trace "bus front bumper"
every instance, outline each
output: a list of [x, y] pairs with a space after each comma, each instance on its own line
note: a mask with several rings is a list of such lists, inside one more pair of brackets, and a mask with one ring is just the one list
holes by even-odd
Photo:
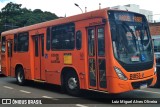
[[109, 77], [111, 79], [107, 79], [109, 80], [108, 85], [109, 89], [108, 87], [108, 92], [111, 93], [120, 93], [130, 91], [136, 89], [141, 89], [146, 88], [150, 86], [152, 86], [156, 83], [157, 79], [157, 76], [155, 75], [142, 79], [134, 80], [129, 80], [123, 81], [125, 80], [120, 80], [119, 78], [115, 78]]

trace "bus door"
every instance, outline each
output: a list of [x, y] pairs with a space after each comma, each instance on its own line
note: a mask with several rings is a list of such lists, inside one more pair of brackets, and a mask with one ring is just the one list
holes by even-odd
[[34, 44], [33, 42], [34, 46], [34, 78], [38, 80], [45, 80], [45, 76], [44, 63], [44, 35], [42, 34], [38, 35], [33, 36], [33, 40]]
[[89, 83], [89, 88], [92, 89], [105, 90], [106, 87], [107, 89], [106, 78], [106, 67], [105, 52], [106, 54], [105, 49], [105, 41], [104, 26], [99, 26], [95, 27], [91, 27], [87, 29], [88, 45], [88, 67], [89, 81], [88, 79]]
[[8, 56], [7, 54], [8, 60], [8, 76], [11, 76], [11, 65], [12, 55], [13, 49], [12, 51], [13, 47], [12, 49], [13, 44], [12, 46], [13, 42], [14, 41], [10, 40], [8, 41], [7, 42], [7, 52]]

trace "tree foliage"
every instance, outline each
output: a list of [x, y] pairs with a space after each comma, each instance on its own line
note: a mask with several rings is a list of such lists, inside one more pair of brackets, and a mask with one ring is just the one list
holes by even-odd
[[0, 14], [0, 33], [6, 30], [12, 29], [15, 28], [22, 27], [38, 23], [46, 21], [51, 20], [57, 19], [59, 17], [55, 14], [50, 12], [45, 12], [47, 11], [43, 12], [42, 10], [38, 9], [36, 9], [32, 11], [32, 10], [25, 8], [20, 7], [23, 5], [19, 4], [18, 4], [10, 2], [11, 3], [8, 3], [5, 7], [1, 9]]

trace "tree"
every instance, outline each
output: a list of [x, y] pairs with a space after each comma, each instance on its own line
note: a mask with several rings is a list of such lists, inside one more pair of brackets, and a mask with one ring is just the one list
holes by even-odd
[[21, 8], [22, 5], [20, 4], [18, 4], [10, 2], [11, 3], [8, 3], [5, 7], [1, 9], [0, 16], [0, 34], [3, 31], [15, 28], [20, 27], [26, 26], [38, 23], [46, 21], [51, 20], [57, 19], [59, 17], [55, 14], [50, 12], [44, 12], [40, 9], [36, 9], [32, 11], [29, 9], [25, 8]]
[[22, 5], [20, 4], [16, 4], [11, 2], [9, 3], [8, 3], [5, 7], [1, 9], [2, 13], [2, 15], [8, 16], [12, 16], [15, 15], [20, 14], [22, 9], [21, 8]]

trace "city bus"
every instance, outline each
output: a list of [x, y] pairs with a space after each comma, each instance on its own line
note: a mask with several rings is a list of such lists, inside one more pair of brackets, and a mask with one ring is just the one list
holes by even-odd
[[2, 42], [2, 73], [7, 76], [15, 77], [19, 85], [25, 85], [26, 80], [30, 80], [52, 84], [59, 85], [68, 93], [72, 95], [78, 95], [83, 90], [89, 90], [107, 93], [120, 93], [137, 89], [146, 88], [155, 84], [156, 80], [156, 64], [154, 57], [153, 45], [146, 17], [141, 14], [127, 11], [115, 10], [106, 8], [72, 16], [49, 21], [33, 25], [15, 29], [3, 32], [1, 36]]

